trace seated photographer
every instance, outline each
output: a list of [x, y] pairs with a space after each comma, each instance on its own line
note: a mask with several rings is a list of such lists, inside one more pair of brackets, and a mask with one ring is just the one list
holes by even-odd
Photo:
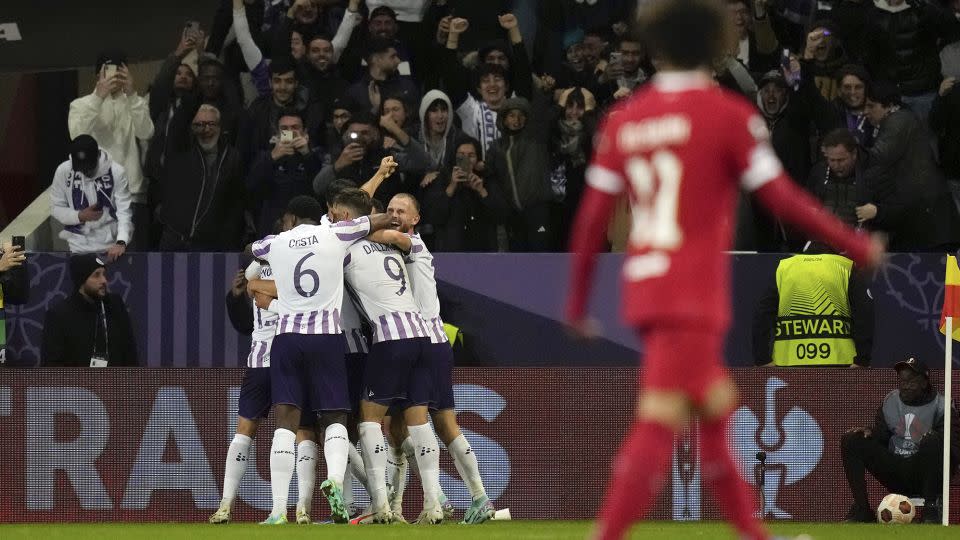
[[[922, 521], [928, 523], [941, 523], [941, 503], [944, 414], [944, 398], [932, 386], [929, 377], [929, 369], [923, 361], [910, 358], [895, 365], [899, 388], [888, 393], [878, 409], [873, 426], [860, 429], [850, 429], [841, 439], [841, 454], [845, 473], [854, 502], [847, 515], [847, 522], [875, 522], [875, 516], [867, 497], [864, 473], [868, 471], [891, 492], [911, 497], [922, 497], [926, 500], [922, 513]], [[951, 475], [956, 472], [960, 448], [957, 410], [951, 407], [951, 427], [950, 468]]]

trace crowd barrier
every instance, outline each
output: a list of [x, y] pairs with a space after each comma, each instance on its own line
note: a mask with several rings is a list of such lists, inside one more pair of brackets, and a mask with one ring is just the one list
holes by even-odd
[[[235, 414], [242, 369], [36, 369], [0, 371], [0, 487], [0, 522], [97, 521], [203, 521], [219, 504], [225, 452], [235, 429]], [[455, 375], [458, 417], [476, 454], [488, 494], [498, 508], [510, 508], [514, 519], [589, 519], [596, 513], [608, 475], [611, 458], [631, 421], [638, 371], [625, 368], [457, 368]], [[839, 439], [847, 428], [870, 425], [883, 396], [896, 386], [894, 370], [786, 369], [733, 369], [743, 403], [734, 414], [728, 434], [743, 475], [753, 486], [759, 483], [758, 450], [767, 452], [764, 492], [768, 519], [835, 521], [842, 520], [850, 502], [839, 455]], [[717, 507], [702, 486], [696, 425], [677, 440], [667, 482], [654, 507], [653, 518], [691, 520], [718, 518]], [[242, 522], [263, 519], [270, 509], [269, 454], [273, 425], [272, 416], [261, 426], [233, 515]], [[441, 486], [461, 511], [470, 498], [447, 455], [443, 452]], [[412, 480], [405, 499], [407, 516], [419, 513], [419, 483]], [[870, 480], [871, 501], [876, 504], [884, 492]], [[313, 515], [323, 517], [327, 506], [317, 496]], [[960, 490], [954, 488], [952, 514], [955, 521]], [[942, 372], [934, 372], [935, 385], [941, 390]]]
[[[603, 328], [604, 338], [587, 344], [573, 339], [566, 333], [561, 319], [568, 284], [569, 254], [437, 254], [435, 260], [443, 317], [464, 331], [464, 349], [457, 359], [460, 366], [635, 366], [641, 347], [632, 331], [619, 323], [621, 255], [601, 255], [591, 305]], [[231, 326], [224, 308], [224, 296], [231, 280], [243, 263], [239, 254], [202, 254], [130, 253], [109, 268], [110, 290], [122, 296], [130, 309], [140, 353], [140, 364], [149, 367], [243, 367], [249, 347], [249, 337], [239, 335]], [[911, 355], [935, 365], [942, 365], [943, 339], [937, 330], [943, 294], [944, 256], [897, 254], [874, 278], [870, 289], [877, 309], [873, 365], [888, 366]], [[48, 306], [69, 294], [72, 287], [65, 254], [30, 254], [31, 293], [29, 305], [9, 307], [7, 314], [10, 364], [16, 366], [40, 365], [40, 347], [44, 314]], [[758, 299], [772, 279], [781, 255], [732, 255], [733, 275], [732, 295], [734, 316], [725, 352], [728, 365], [753, 365], [750, 342], [752, 316]]]

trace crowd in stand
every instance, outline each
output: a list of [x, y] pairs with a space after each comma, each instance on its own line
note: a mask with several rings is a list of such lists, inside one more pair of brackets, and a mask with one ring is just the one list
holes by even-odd
[[[375, 195], [383, 203], [399, 192], [413, 193], [422, 203], [421, 233], [434, 251], [562, 251], [582, 190], [596, 124], [610, 108], [652, 79], [657, 64], [629, 28], [637, 0], [222, 0], [208, 35], [196, 24], [187, 24], [178, 45], [161, 67], [145, 98], [136, 94], [124, 51], [107, 51], [97, 60], [95, 90], [70, 106], [71, 159], [58, 170], [53, 193], [53, 216], [64, 224], [71, 250], [121, 256], [128, 242], [137, 250], [232, 251], [269, 233], [288, 200], [302, 194], [324, 199], [331, 186], [360, 185], [374, 174], [382, 157], [392, 154], [400, 169]], [[727, 58], [715, 67], [717, 82], [755, 102], [771, 133], [773, 146], [789, 173], [852, 225], [888, 233], [892, 251], [928, 251], [960, 242], [960, 220], [951, 190], [960, 177], [960, 0], [725, 0], [734, 29]], [[735, 248], [765, 251], [797, 251], [808, 241], [770, 218], [743, 197]], [[621, 248], [629, 222], [629, 204], [622, 204], [610, 227], [611, 247]]]

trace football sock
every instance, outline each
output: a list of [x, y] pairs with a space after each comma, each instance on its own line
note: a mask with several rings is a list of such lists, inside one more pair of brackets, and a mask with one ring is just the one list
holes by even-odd
[[330, 425], [325, 429], [324, 448], [324, 454], [327, 471], [327, 478], [337, 483], [337, 485], [342, 487], [343, 483], [345, 470], [347, 466], [350, 445], [346, 428], [343, 424], [335, 423]]
[[420, 479], [420, 475], [419, 466], [416, 457], [416, 452], [414, 443], [411, 437], [409, 435], [403, 442], [401, 447], [407, 461], [408, 465], [414, 474]]
[[348, 513], [351, 513], [351, 508], [354, 502], [353, 487], [353, 477], [352, 468], [349, 463], [345, 471], [342, 489], [344, 504], [347, 509]]
[[463, 434], [460, 434], [448, 447], [449, 452], [453, 458], [455, 467], [467, 486], [474, 501], [486, 495], [482, 479], [479, 472], [478, 462], [475, 454]]
[[401, 481], [399, 475], [407, 473], [404, 467], [406, 458], [401, 448], [394, 447], [387, 441], [388, 450], [387, 455], [386, 482], [388, 493], [392, 493], [396, 491]]
[[364, 489], [369, 491], [367, 487], [367, 477], [362, 456], [354, 444], [350, 444], [348, 449], [349, 455], [348, 468], [351, 472], [353, 477], [364, 487]]
[[724, 502], [718, 506], [726, 519], [736, 527], [742, 538], [752, 540], [761, 540], [769, 537], [758, 519], [754, 517], [757, 509], [757, 498], [740, 475], [730, 455], [726, 439], [728, 417], [708, 421], [701, 418], [701, 464], [703, 483], [714, 492], [715, 500]]
[[613, 464], [612, 474], [602, 506], [594, 537], [603, 540], [619, 540], [633, 522], [645, 515], [649, 509], [665, 478], [665, 471], [668, 467], [673, 446], [674, 431], [668, 427], [658, 423], [636, 420], [622, 444]]
[[313, 493], [316, 481], [317, 468], [318, 448], [317, 444], [311, 440], [303, 440], [297, 446], [297, 451], [296, 472], [298, 483], [298, 505], [302, 506], [309, 513], [312, 507]]
[[225, 464], [223, 488], [223, 494], [220, 506], [230, 508], [233, 504], [242, 478], [246, 470], [250, 447], [253, 440], [248, 436], [237, 433], [234, 437], [229, 446]]
[[415, 457], [421, 477], [421, 482], [424, 494], [424, 509], [439, 505], [440, 488], [439, 481], [439, 444], [430, 423], [417, 426], [408, 426], [408, 430], [415, 449]]
[[277, 428], [274, 433], [271, 449], [270, 464], [273, 504], [272, 515], [286, 514], [289, 488], [295, 466], [295, 433], [287, 429]]
[[381, 425], [377, 422], [361, 422], [358, 427], [362, 450], [362, 457], [365, 467], [372, 504], [375, 512], [383, 511], [387, 507], [388, 501], [386, 492], [385, 471], [387, 456]]

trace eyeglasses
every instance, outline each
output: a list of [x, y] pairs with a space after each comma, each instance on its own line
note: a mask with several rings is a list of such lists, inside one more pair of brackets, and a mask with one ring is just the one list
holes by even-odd
[[211, 128], [219, 126], [219, 122], [207, 121], [209, 122], [193, 122], [192, 127], [196, 129], [200, 129]]

